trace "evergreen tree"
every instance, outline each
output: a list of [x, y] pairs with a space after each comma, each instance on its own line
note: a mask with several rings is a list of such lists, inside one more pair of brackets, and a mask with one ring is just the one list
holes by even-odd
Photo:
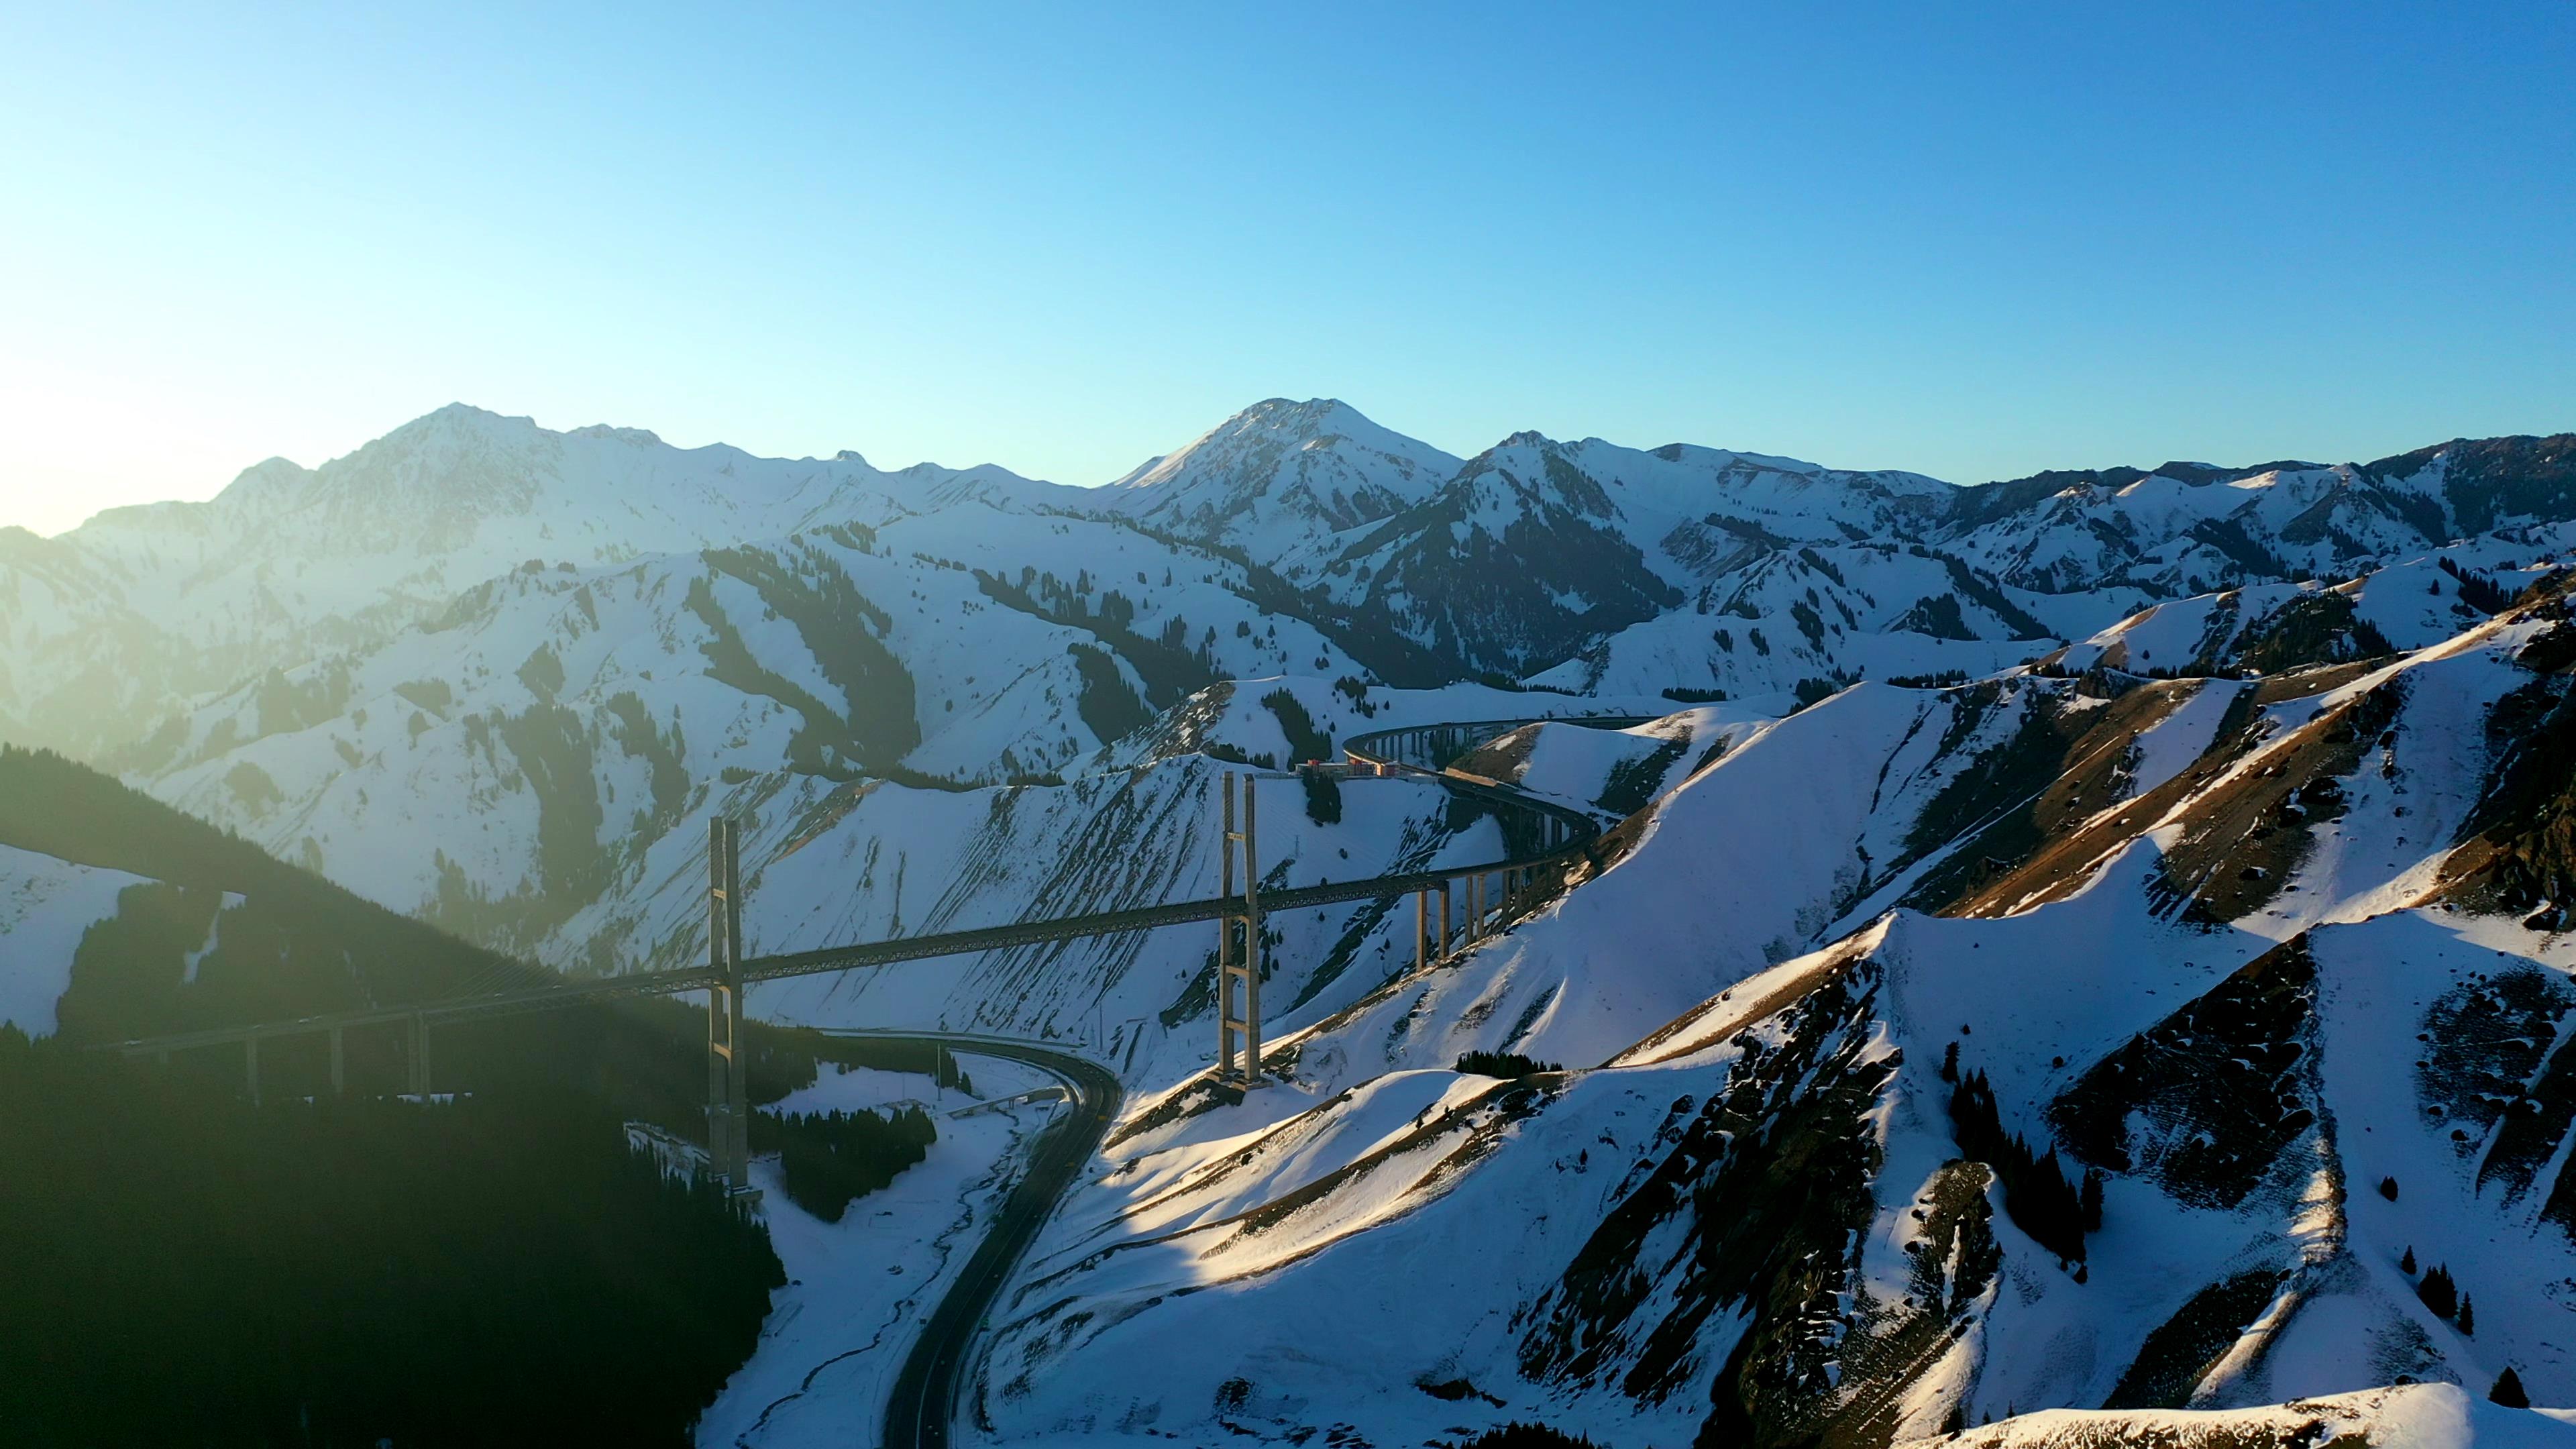
[[2475, 1336], [2473, 1305], [2471, 1298], [2464, 1294], [2460, 1300], [2457, 1322], [2459, 1329], [2464, 1336]]
[[2530, 1401], [2517, 1372], [2509, 1365], [2501, 1373], [2491, 1388], [2488, 1396], [2491, 1402], [2510, 1408], [2530, 1408]]
[[2086, 1168], [2081, 1187], [2081, 1212], [2083, 1228], [2088, 1232], [2098, 1231], [2102, 1223], [2104, 1187], [2105, 1178], [2098, 1169]]
[[2427, 1271], [2418, 1284], [2417, 1291], [2422, 1302], [2438, 1316], [2449, 1320], [2456, 1314], [2458, 1307], [2456, 1283], [2445, 1266], [2436, 1265]]
[[2409, 1245], [2401, 1258], [2399, 1265], [2401, 1271], [2411, 1277], [2417, 1272], [2418, 1264], [2411, 1245]]

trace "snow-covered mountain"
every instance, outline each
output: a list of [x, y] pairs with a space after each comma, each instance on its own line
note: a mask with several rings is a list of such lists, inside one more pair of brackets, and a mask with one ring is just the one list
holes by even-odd
[[725, 446], [678, 450], [642, 430], [596, 427], [566, 433], [453, 404], [313, 471], [276, 458], [248, 469], [211, 501], [114, 508], [54, 540], [0, 529], [0, 725], [13, 737], [92, 752], [123, 744], [190, 699], [275, 668], [293, 668], [334, 652], [373, 646], [444, 611], [458, 595], [525, 562], [599, 569], [667, 553], [775, 539], [824, 523], [864, 527], [947, 508], [1034, 511], [1083, 492], [1028, 481], [987, 466], [960, 471], [926, 465], [886, 474], [848, 451], [831, 460], [760, 459]]
[[[2576, 437], [2459, 441], [2368, 464], [2084, 470], [1974, 487], [1737, 452], [1513, 436], [1466, 461], [1380, 428], [1343, 403], [1271, 400], [1102, 490], [1035, 483], [1000, 471], [769, 459], [449, 407], [319, 469], [262, 463], [209, 503], [113, 511], [55, 540], [0, 530], [0, 738], [65, 749], [376, 902], [561, 970], [606, 974], [700, 956], [706, 819], [743, 822], [750, 948], [777, 951], [1208, 894], [1217, 770], [1258, 774], [1270, 885], [1345, 879], [1500, 854], [1497, 821], [1420, 779], [1296, 780], [1280, 768], [1395, 725], [1515, 720], [1457, 768], [1594, 812], [1613, 829], [1546, 908], [1454, 963], [1416, 972], [1410, 914], [1385, 901], [1272, 918], [1274, 1082], [1233, 1102], [1209, 1086], [1211, 941], [1180, 929], [764, 986], [761, 1015], [826, 1025], [972, 1028], [1081, 1044], [1117, 1068], [1130, 1108], [1014, 1283], [971, 1383], [977, 1424], [997, 1442], [1445, 1443], [1517, 1419], [1632, 1443], [2069, 1442], [2124, 1430], [2313, 1443], [2310, 1421], [2382, 1426], [2464, 1407], [2431, 1392], [2304, 1407], [2410, 1380], [2484, 1387], [2511, 1366], [2543, 1403], [2576, 1403], [2576, 1158], [2569, 698]], [[0, 850], [0, 1016], [45, 1032], [85, 939], [153, 878]]]
[[1240, 551], [1295, 581], [1307, 583], [1334, 552], [1334, 537], [1371, 524], [1422, 501], [1454, 475], [1461, 460], [1415, 440], [1386, 430], [1339, 400], [1270, 399], [1244, 411], [1182, 448], [1151, 460], [1109, 486], [1106, 505], [1159, 531]]

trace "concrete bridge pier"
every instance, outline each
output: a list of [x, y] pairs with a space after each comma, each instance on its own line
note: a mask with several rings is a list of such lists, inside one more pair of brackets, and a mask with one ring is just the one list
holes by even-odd
[[733, 819], [711, 818], [709, 841], [709, 967], [715, 979], [708, 994], [708, 1061], [707, 1148], [711, 1171], [735, 1195], [752, 1193], [748, 1172], [750, 1111], [747, 1100], [747, 1049], [743, 1039], [744, 983], [741, 977], [741, 895], [738, 863], [739, 827]]
[[410, 1019], [406, 1051], [407, 1092], [425, 1099], [429, 1096], [431, 1078], [428, 1051], [428, 1031], [424, 1015], [416, 1014]]
[[[1241, 870], [1241, 911], [1220, 915], [1216, 980], [1219, 1039], [1217, 1061], [1219, 1080], [1239, 1078], [1248, 1087], [1260, 1081], [1262, 1054], [1260, 995], [1264, 946], [1258, 881], [1254, 776], [1226, 770], [1221, 779], [1220, 899], [1236, 899], [1238, 862]], [[1236, 1054], [1238, 1039], [1242, 1046], [1242, 1063], [1238, 1070]], [[1238, 793], [1240, 797], [1240, 829], [1238, 825]], [[1237, 1012], [1239, 982], [1241, 1011]]]

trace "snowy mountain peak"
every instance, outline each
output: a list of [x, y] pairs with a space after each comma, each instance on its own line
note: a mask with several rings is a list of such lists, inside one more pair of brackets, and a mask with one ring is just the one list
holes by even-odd
[[567, 436], [623, 441], [636, 446], [663, 446], [663, 441], [659, 435], [648, 429], [622, 427], [601, 423], [575, 429]]
[[1276, 560], [1282, 572], [1294, 578], [1320, 564], [1333, 534], [1375, 523], [1428, 497], [1458, 470], [1461, 460], [1429, 445], [1384, 428], [1338, 399], [1270, 399], [1250, 406], [1181, 448], [1152, 460], [1110, 485], [1111, 507], [1141, 522], [1197, 541], [1241, 547]]
[[1244, 408], [1184, 447], [1146, 462], [1108, 486], [1123, 489], [1155, 489], [1196, 470], [1240, 465], [1243, 453], [1282, 449], [1347, 447], [1443, 466], [1443, 478], [1458, 465], [1456, 459], [1426, 444], [1384, 428], [1348, 404], [1337, 399], [1294, 400], [1273, 397]]
[[424, 439], [503, 438], [518, 440], [543, 432], [531, 417], [507, 415], [461, 402], [451, 402], [403, 425], [361, 449], [399, 443], [417, 446]]

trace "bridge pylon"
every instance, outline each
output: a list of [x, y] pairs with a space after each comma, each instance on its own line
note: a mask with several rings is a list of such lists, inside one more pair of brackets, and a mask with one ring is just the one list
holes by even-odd
[[711, 1170], [734, 1195], [752, 1193], [748, 1172], [750, 1111], [747, 1099], [747, 1047], [743, 1039], [744, 1001], [741, 936], [741, 893], [738, 863], [739, 823], [720, 817], [709, 821], [709, 967], [715, 979], [708, 997], [708, 1049], [707, 1150]]
[[[1219, 917], [1219, 947], [1216, 977], [1219, 1038], [1217, 1061], [1219, 1081], [1238, 1080], [1247, 1087], [1260, 1082], [1262, 1050], [1260, 997], [1264, 951], [1255, 840], [1256, 829], [1254, 777], [1229, 770], [1222, 773], [1220, 898], [1229, 901], [1236, 900], [1238, 860], [1241, 872], [1241, 906]], [[1235, 1053], [1238, 1037], [1243, 1045], [1243, 1064], [1238, 1071]], [[1237, 1013], [1237, 982], [1241, 982], [1241, 1012]], [[1240, 830], [1238, 826], [1238, 781], [1240, 785]]]

